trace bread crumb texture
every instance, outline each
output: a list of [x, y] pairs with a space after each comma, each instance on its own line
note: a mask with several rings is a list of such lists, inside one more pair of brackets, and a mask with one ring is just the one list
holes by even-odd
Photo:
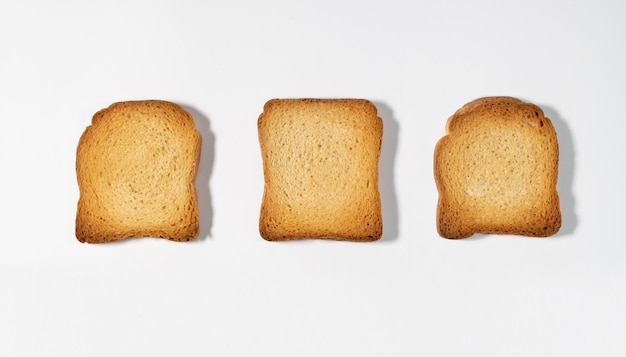
[[558, 195], [556, 190], [559, 154], [556, 132], [551, 122], [538, 106], [509, 97], [485, 97], [468, 103], [447, 120], [446, 135], [436, 145], [434, 156], [434, 174], [439, 196], [437, 211], [437, 230], [442, 237], [455, 239], [469, 237], [475, 233], [508, 234], [541, 237], [553, 235], [561, 228], [561, 218]]
[[356, 241], [373, 241], [382, 237], [382, 218], [380, 196], [378, 186], [378, 162], [381, 145], [383, 124], [373, 103], [362, 99], [274, 99], [267, 102], [258, 120], [258, 131], [264, 170], [264, 192], [261, 207], [259, 226], [261, 236], [269, 241], [304, 239], [326, 239]]
[[149, 100], [116, 103], [94, 114], [91, 125], [86, 128], [79, 141], [76, 158], [76, 171], [80, 194], [76, 219], [76, 237], [80, 242], [101, 243], [132, 237], [152, 237], [165, 238], [176, 241], [186, 241], [194, 239], [198, 233], [199, 225], [194, 180], [199, 156], [200, 136], [195, 128], [192, 116], [179, 105], [167, 101]]

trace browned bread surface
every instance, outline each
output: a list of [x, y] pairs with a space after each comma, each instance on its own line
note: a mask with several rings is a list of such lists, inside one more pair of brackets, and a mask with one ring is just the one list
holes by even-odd
[[381, 146], [383, 123], [377, 115], [376, 107], [370, 101], [359, 99], [274, 99], [267, 102], [258, 120], [258, 131], [263, 163], [265, 183], [259, 222], [260, 233], [263, 238], [271, 241], [301, 239], [326, 239], [356, 241], [374, 241], [382, 236], [382, 218], [380, 197], [378, 187], [378, 162]]
[[79, 241], [89, 243], [102, 243], [126, 238], [147, 236], [165, 238], [176, 241], [187, 241], [195, 238], [199, 228], [196, 193], [193, 182], [199, 156], [200, 136], [195, 128], [192, 116], [177, 104], [164, 101], [148, 100], [115, 103], [99, 111], [93, 116], [91, 125], [86, 128], [79, 141], [76, 159], [76, 170], [80, 196], [78, 203], [76, 221], [76, 236]]
[[468, 237], [476, 233], [509, 234], [540, 237], [553, 236], [561, 227], [561, 218], [558, 195], [556, 190], [558, 166], [558, 146], [556, 132], [551, 122], [539, 107], [510, 97], [488, 97], [475, 100], [465, 105], [447, 120], [446, 135], [436, 145], [434, 157], [434, 173], [439, 196], [437, 211], [437, 230], [442, 237], [455, 239]]

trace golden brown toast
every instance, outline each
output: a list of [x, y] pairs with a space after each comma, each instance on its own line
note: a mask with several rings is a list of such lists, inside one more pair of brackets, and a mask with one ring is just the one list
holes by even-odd
[[260, 234], [264, 239], [272, 241], [302, 239], [327, 239], [353, 241], [374, 241], [382, 236], [382, 218], [380, 196], [378, 186], [378, 161], [381, 147], [383, 123], [377, 115], [377, 109], [370, 101], [359, 99], [274, 99], [267, 102], [258, 120], [258, 131], [262, 156], [265, 182], [259, 222]]
[[199, 226], [196, 194], [193, 182], [199, 158], [200, 136], [195, 128], [192, 116], [177, 104], [165, 101], [150, 100], [119, 102], [97, 112], [93, 117], [91, 125], [86, 128], [79, 141], [76, 159], [76, 171], [80, 194], [76, 219], [76, 236], [79, 241], [89, 243], [102, 243], [126, 238], [147, 236], [165, 238], [175, 241], [188, 241], [194, 239], [198, 233]]
[[561, 227], [559, 199], [556, 189], [558, 168], [558, 146], [556, 132], [551, 122], [539, 107], [510, 97], [489, 97], [477, 99], [465, 105], [447, 120], [446, 135], [436, 145], [434, 156], [434, 174], [439, 196], [437, 211], [437, 230], [442, 237], [455, 239], [468, 237], [476, 233], [510, 234], [539, 237], [554, 235]]

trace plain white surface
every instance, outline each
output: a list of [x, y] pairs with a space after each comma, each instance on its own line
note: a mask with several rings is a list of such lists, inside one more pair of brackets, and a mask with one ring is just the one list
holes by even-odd
[[[110, 356], [114, 355], [195, 356], [614, 356], [626, 354], [626, 238], [623, 231], [624, 122], [622, 104], [626, 88], [625, 3], [617, 1], [330, 1], [105, 1], [3, 1], [0, 5], [0, 146], [2, 230], [0, 241], [0, 356]], [[257, 228], [263, 177], [255, 123], [265, 101], [277, 97], [354, 97], [375, 101], [385, 125], [380, 181], [384, 210], [384, 238], [373, 244], [319, 241], [270, 243], [260, 239]], [[201, 202], [201, 238], [188, 244], [156, 239], [138, 239], [104, 245], [79, 244], [73, 233], [78, 190], [74, 171], [76, 143], [94, 113], [117, 100], [160, 99], [182, 103], [193, 115], [204, 140], [197, 184]], [[479, 235], [459, 242], [439, 238], [435, 225], [436, 189], [432, 173], [432, 154], [449, 116], [466, 102], [486, 95], [510, 95], [541, 105], [557, 129], [561, 152], [559, 184], [564, 222], [560, 234], [547, 239]]]

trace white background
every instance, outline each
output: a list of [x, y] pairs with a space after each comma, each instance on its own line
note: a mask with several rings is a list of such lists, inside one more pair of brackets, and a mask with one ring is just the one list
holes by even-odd
[[[0, 355], [5, 356], [567, 356], [617, 356], [626, 354], [626, 238], [624, 234], [624, 96], [626, 92], [626, 3], [615, 0], [561, 1], [339, 1], [105, 1], [3, 1], [0, 5], [0, 199], [2, 234], [0, 238]], [[383, 240], [371, 243], [316, 241], [269, 243], [258, 236], [258, 217], [264, 179], [255, 123], [266, 100], [277, 97], [349, 97], [369, 99], [376, 104], [385, 126], [380, 166], [380, 183], [384, 215]], [[73, 233], [78, 190], [74, 168], [77, 141], [96, 111], [120, 100], [161, 99], [180, 103], [192, 113], [203, 139], [198, 186], [201, 220], [200, 238], [187, 244], [147, 238], [102, 245], [79, 244]], [[561, 151], [559, 179], [563, 227], [557, 235], [546, 239], [485, 235], [455, 242], [438, 237], [435, 224], [436, 190], [432, 172], [432, 154], [450, 115], [466, 102], [487, 95], [510, 95], [540, 105], [556, 127]]]

